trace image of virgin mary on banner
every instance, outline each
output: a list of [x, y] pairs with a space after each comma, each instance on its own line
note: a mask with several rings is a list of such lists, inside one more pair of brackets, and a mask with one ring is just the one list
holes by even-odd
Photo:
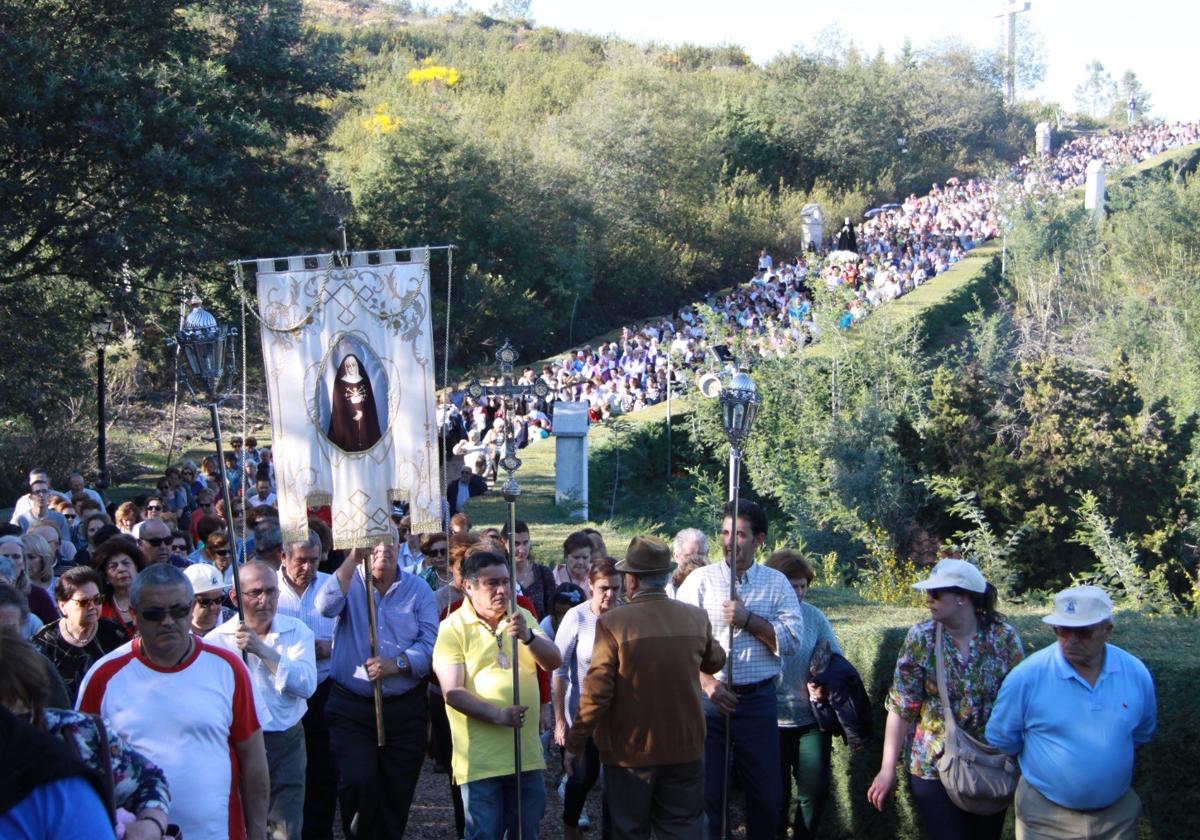
[[303, 258], [258, 261], [257, 284], [264, 361], [271, 411], [278, 501], [284, 540], [305, 538], [309, 507], [331, 505], [335, 548], [367, 547], [386, 540], [393, 501], [408, 501], [415, 530], [441, 530], [439, 471], [435, 445], [434, 375], [427, 249], [408, 251], [355, 252], [342, 267], [325, 255], [307, 264]]

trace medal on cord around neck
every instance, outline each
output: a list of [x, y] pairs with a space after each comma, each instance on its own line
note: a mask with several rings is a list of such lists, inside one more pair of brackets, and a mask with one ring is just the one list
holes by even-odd
[[495, 631], [489, 630], [496, 642], [497, 648], [497, 655], [496, 659], [498, 667], [505, 669], [510, 668], [511, 662], [508, 656], [503, 649], [503, 641], [504, 635], [500, 628], [504, 624], [502, 623]]

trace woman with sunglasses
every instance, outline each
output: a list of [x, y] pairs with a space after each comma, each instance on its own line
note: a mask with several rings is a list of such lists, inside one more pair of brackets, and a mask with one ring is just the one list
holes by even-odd
[[229, 538], [227, 531], [223, 530], [218, 530], [211, 533], [205, 541], [201, 550], [202, 562], [207, 563], [215, 567], [221, 577], [223, 584], [233, 587], [233, 579], [234, 567], [232, 551], [234, 547]]
[[205, 563], [195, 563], [183, 570], [193, 588], [194, 599], [191, 614], [191, 632], [202, 637], [214, 629], [217, 625], [226, 621], [235, 614], [235, 610], [222, 606], [230, 587], [221, 581], [220, 573], [213, 567]]
[[156, 496], [151, 496], [146, 499], [145, 505], [143, 509], [146, 519], [160, 518], [164, 512], [166, 506], [162, 499]]
[[940, 626], [948, 697], [958, 726], [981, 741], [1003, 680], [1023, 657], [1023, 645], [1017, 632], [996, 610], [997, 591], [974, 565], [962, 559], [948, 558], [938, 562], [929, 578], [913, 586], [924, 591], [931, 618], [910, 628], [897, 661], [893, 686], [885, 702], [887, 713], [882, 765], [868, 791], [868, 800], [880, 811], [897, 786], [897, 764], [910, 727], [914, 726], [908, 763], [911, 798], [930, 840], [999, 840], [1007, 810], [991, 815], [978, 815], [961, 810], [948, 796], [939, 778], [936, 763], [945, 742], [945, 720], [936, 682], [937, 631]]
[[55, 595], [62, 618], [46, 625], [34, 635], [32, 642], [56, 667], [66, 686], [70, 700], [74, 704], [81, 681], [93, 663], [125, 642], [129, 638], [120, 626], [99, 616], [105, 598], [101, 593], [102, 578], [95, 569], [76, 565], [59, 577], [55, 587]]
[[425, 535], [420, 544], [420, 549], [424, 562], [425, 568], [419, 572], [419, 576], [436, 592], [452, 583], [453, 576], [449, 569], [448, 539], [445, 533], [437, 532]]
[[134, 578], [146, 565], [145, 558], [134, 539], [123, 536], [113, 536], [99, 545], [93, 555], [93, 568], [101, 574], [104, 600], [100, 616], [121, 626], [130, 639], [137, 635], [130, 598], [130, 591]]

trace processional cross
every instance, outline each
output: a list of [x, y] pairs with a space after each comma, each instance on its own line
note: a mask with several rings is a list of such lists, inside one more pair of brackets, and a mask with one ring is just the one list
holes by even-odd
[[[501, 370], [500, 383], [486, 386], [474, 379], [467, 385], [466, 394], [476, 401], [486, 397], [500, 397], [504, 408], [504, 436], [503, 457], [497, 461], [507, 476], [502, 488], [502, 494], [508, 506], [508, 547], [507, 556], [510, 578], [510, 616], [515, 616], [517, 611], [516, 592], [517, 584], [514, 549], [516, 538], [516, 501], [521, 491], [514, 477], [522, 463], [518, 456], [513, 424], [513, 411], [516, 399], [533, 396], [544, 398], [550, 394], [551, 389], [545, 381], [539, 378], [533, 384], [521, 385], [516, 383], [513, 376], [514, 364], [519, 356], [507, 338], [495, 355]], [[517, 781], [516, 790], [516, 810], [517, 840], [522, 840], [522, 804], [520, 779], [522, 770], [521, 733], [522, 724], [514, 729], [514, 765]], [[512, 636], [513, 704], [520, 705], [520, 673], [519, 664], [520, 648], [517, 637]]]
[[477, 401], [484, 397], [499, 397], [503, 400], [504, 414], [504, 455], [498, 462], [508, 475], [502, 487], [502, 494], [510, 506], [511, 511], [520, 490], [513, 476], [522, 464], [516, 453], [516, 443], [512, 420], [514, 399], [534, 396], [542, 398], [549, 396], [551, 389], [545, 381], [539, 378], [534, 383], [526, 385], [517, 384], [513, 379], [514, 363], [520, 356], [507, 339], [494, 356], [500, 364], [501, 380], [499, 384], [485, 386], [475, 378], [467, 385], [466, 394]]

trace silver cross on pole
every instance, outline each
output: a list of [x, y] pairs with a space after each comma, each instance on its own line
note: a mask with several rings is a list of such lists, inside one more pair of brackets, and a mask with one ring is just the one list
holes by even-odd
[[[544, 398], [550, 394], [550, 388], [545, 381], [539, 378], [533, 384], [519, 385], [513, 380], [514, 363], [520, 357], [507, 339], [495, 355], [501, 370], [500, 384], [484, 386], [475, 378], [467, 385], [466, 394], [476, 401], [489, 396], [501, 397], [504, 408], [504, 444], [503, 455], [498, 462], [507, 475], [501, 492], [508, 506], [508, 545], [507, 558], [510, 576], [510, 617], [517, 614], [515, 558], [513, 551], [516, 535], [516, 501], [521, 491], [514, 477], [522, 462], [517, 456], [517, 446], [512, 422], [516, 398], [527, 398], [533, 396]], [[516, 810], [517, 840], [522, 840], [522, 820], [521, 775], [522, 771], [521, 734], [523, 723], [514, 729], [514, 766], [516, 777]], [[512, 636], [513, 687], [513, 705], [520, 705], [520, 648], [517, 637]]]

